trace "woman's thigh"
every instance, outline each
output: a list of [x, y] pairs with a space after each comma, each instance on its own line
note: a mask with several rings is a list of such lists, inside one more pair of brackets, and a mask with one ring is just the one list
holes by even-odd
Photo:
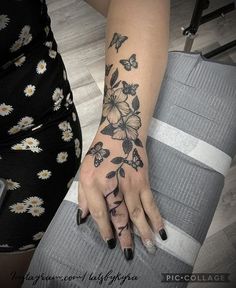
[[6, 251], [26, 250], [35, 247], [41, 238], [57, 209], [66, 194], [71, 182], [77, 171], [80, 165], [81, 149], [78, 144], [81, 140], [80, 130], [78, 124], [78, 118], [72, 118], [76, 112], [74, 107], [74, 111], [54, 123], [47, 123], [42, 127], [29, 133], [11, 144], [11, 146], [1, 151], [0, 167], [1, 177], [7, 181], [7, 192], [2, 206], [0, 210], [0, 251]]

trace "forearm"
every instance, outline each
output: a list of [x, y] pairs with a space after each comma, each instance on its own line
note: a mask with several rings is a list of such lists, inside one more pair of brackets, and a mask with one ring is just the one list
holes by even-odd
[[[105, 84], [102, 122], [99, 128], [100, 133], [109, 123], [117, 128], [118, 124], [124, 123], [131, 114], [133, 115], [128, 122], [135, 129], [129, 129], [127, 135], [126, 131], [116, 130], [116, 136], [113, 132], [113, 139], [126, 136], [135, 140], [136, 135], [145, 145], [149, 125], [157, 101], [160, 88], [166, 67], [168, 47], [169, 29], [169, 1], [165, 0], [118, 0], [120, 1], [111, 0], [108, 12], [107, 20], [106, 39], [106, 55], [105, 59], [107, 69], [105, 77]], [[118, 34], [126, 36], [117, 41], [116, 40], [120, 38], [114, 36]], [[115, 103], [113, 103], [111, 97], [115, 93]], [[111, 82], [111, 77], [115, 80]]]

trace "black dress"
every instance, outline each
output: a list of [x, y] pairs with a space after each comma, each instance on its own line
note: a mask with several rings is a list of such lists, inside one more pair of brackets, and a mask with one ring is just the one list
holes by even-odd
[[7, 192], [0, 210], [0, 252], [21, 251], [36, 247], [61, 202], [65, 196], [80, 165], [82, 145], [82, 137], [80, 124], [73, 100], [73, 97], [63, 61], [57, 50], [57, 45], [50, 27], [50, 19], [48, 15], [45, 0], [2, 0], [0, 6], [0, 157], [0, 178], [4, 178], [7, 182]]

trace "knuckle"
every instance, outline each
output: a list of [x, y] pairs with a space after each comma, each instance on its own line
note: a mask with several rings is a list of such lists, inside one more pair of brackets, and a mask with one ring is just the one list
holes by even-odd
[[89, 212], [91, 213], [93, 218], [96, 219], [100, 219], [105, 218], [106, 213], [105, 212], [104, 210], [100, 209], [94, 209]]
[[142, 211], [141, 207], [136, 206], [136, 207], [131, 210], [130, 215], [131, 220], [135, 220], [140, 216]]

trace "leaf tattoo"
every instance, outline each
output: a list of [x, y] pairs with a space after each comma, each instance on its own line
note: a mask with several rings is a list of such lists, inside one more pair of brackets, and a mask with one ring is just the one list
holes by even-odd
[[121, 46], [128, 38], [127, 36], [123, 36], [120, 34], [115, 32], [108, 48], [113, 47], [111, 46], [115, 45], [115, 48], [118, 54], [118, 51]]
[[110, 155], [110, 151], [107, 149], [102, 148], [103, 144], [102, 142], [98, 142], [93, 146], [95, 147], [90, 148], [86, 154], [86, 155], [90, 155], [94, 156], [94, 166], [97, 167], [100, 165], [102, 161]]
[[117, 68], [114, 73], [113, 73], [111, 78], [110, 81], [110, 86], [114, 88], [114, 84], [116, 83], [118, 76], [118, 68]]
[[138, 62], [136, 60], [136, 54], [132, 54], [129, 59], [121, 59], [120, 62], [127, 71], [131, 71], [132, 67], [133, 68], [137, 69], [138, 67]]
[[105, 65], [105, 76], [108, 76], [111, 69], [113, 65], [113, 64], [109, 65]]

